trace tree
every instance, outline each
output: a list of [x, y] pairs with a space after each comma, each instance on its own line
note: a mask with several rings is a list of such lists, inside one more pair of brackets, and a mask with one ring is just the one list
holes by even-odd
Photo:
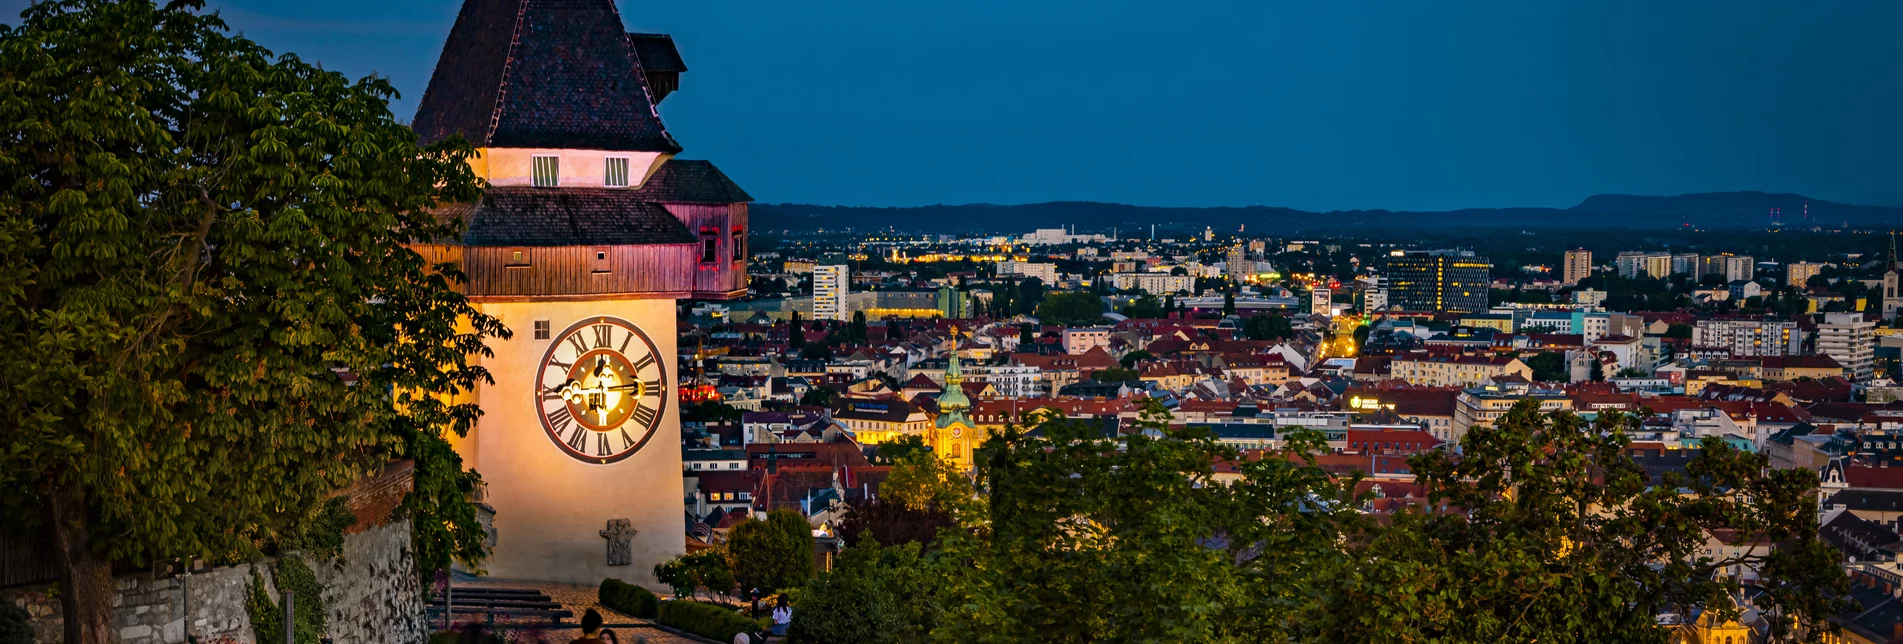
[[1590, 358], [1590, 364], [1589, 379], [1594, 382], [1601, 382], [1605, 380], [1605, 374], [1603, 364], [1595, 355]]
[[868, 328], [866, 316], [864, 311], [854, 311], [853, 316], [848, 328], [848, 337], [852, 342], [863, 343], [868, 340]]
[[800, 590], [799, 603], [788, 632], [790, 641], [829, 644], [889, 644], [930, 640], [935, 615], [931, 602], [938, 589], [931, 586], [937, 570], [947, 564], [924, 557], [919, 543], [888, 546], [872, 542], [850, 547], [837, 558], [833, 572], [815, 579]]
[[1126, 369], [1134, 369], [1138, 363], [1148, 360], [1154, 359], [1154, 356], [1145, 350], [1138, 349], [1126, 353], [1119, 361], [1121, 366]]
[[1020, 337], [1019, 341], [1020, 351], [1032, 351], [1037, 341], [1038, 333], [1037, 325], [1027, 323], [1019, 324]]
[[1365, 347], [1371, 332], [1371, 326], [1367, 324], [1361, 324], [1354, 329], [1353, 334], [1353, 340], [1356, 347]]
[[683, 405], [682, 420], [686, 422], [715, 423], [735, 423], [741, 420], [746, 411], [718, 401], [704, 401], [689, 405]]
[[1522, 360], [1533, 372], [1533, 380], [1543, 382], [1570, 382], [1570, 368], [1563, 353], [1557, 352], [1540, 352]]
[[654, 566], [653, 572], [657, 580], [673, 589], [677, 598], [684, 599], [693, 596], [702, 588], [721, 595], [731, 595], [735, 585], [735, 580], [729, 563], [724, 554], [716, 550], [703, 550], [699, 552], [679, 556]]
[[800, 350], [800, 355], [802, 359], [811, 360], [831, 360], [834, 356], [831, 346], [825, 343], [810, 343], [804, 345]]
[[[1024, 314], [1032, 314], [1040, 308], [1040, 304], [1045, 300], [1046, 288], [1040, 278], [1031, 277], [1015, 284], [1018, 293], [1015, 299], [1017, 304], [1017, 313]], [[1088, 292], [1081, 295], [1089, 296]]]
[[1077, 326], [1093, 324], [1100, 322], [1104, 311], [1101, 299], [1086, 292], [1061, 292], [1050, 295], [1037, 307], [1036, 316], [1041, 322]]
[[880, 488], [882, 498], [910, 510], [941, 510], [955, 512], [967, 510], [966, 504], [971, 500], [974, 489], [968, 477], [949, 461], [938, 458], [929, 452], [912, 452], [893, 466]]
[[798, 587], [814, 575], [812, 528], [798, 512], [786, 509], [771, 511], [766, 520], [744, 519], [729, 530], [726, 553], [736, 581], [742, 589], [759, 589], [770, 592]]
[[1164, 309], [1162, 303], [1153, 296], [1146, 294], [1126, 305], [1121, 313], [1127, 317], [1144, 319], [1164, 317]]
[[793, 349], [801, 349], [805, 346], [804, 331], [804, 325], [800, 318], [798, 311], [793, 311], [789, 317], [788, 338], [788, 346]]
[[880, 443], [875, 446], [875, 452], [878, 462], [885, 464], [891, 464], [921, 455], [929, 455], [931, 450], [922, 437], [917, 435], [908, 434], [892, 440]]
[[1688, 324], [1676, 323], [1668, 324], [1668, 328], [1664, 336], [1665, 338], [1672, 339], [1690, 340], [1693, 336], [1693, 326]]
[[1223, 317], [1234, 316], [1236, 313], [1235, 295], [1233, 291], [1225, 291], [1224, 296], [1224, 302], [1222, 312]]
[[808, 388], [799, 401], [801, 405], [830, 408], [838, 399], [838, 393], [832, 389], [824, 386], [815, 385]]
[[327, 495], [393, 458], [415, 458], [415, 489], [404, 502], [419, 568], [482, 558], [482, 537], [469, 496], [477, 484], [442, 435], [466, 432], [480, 412], [462, 396], [488, 375], [469, 358], [487, 355], [483, 342], [509, 333], [457, 293], [462, 276], [452, 264], [433, 264], [408, 246], [460, 237], [460, 222], [431, 214], [441, 204], [474, 201], [480, 185], [468, 166], [475, 151], [460, 139], [420, 149], [412, 132], [388, 112], [392, 86], [376, 77], [354, 81], [233, 35], [198, 2], [65, 0], [32, 4], [19, 27], [0, 27], [0, 183], [0, 334], [9, 350], [0, 360], [0, 522], [47, 535], [60, 565], [66, 643], [89, 644], [111, 640], [112, 566], [191, 556], [224, 563], [276, 548]]
[[1252, 316], [1244, 323], [1244, 335], [1251, 340], [1279, 340], [1291, 338], [1295, 334], [1288, 318], [1280, 315], [1263, 313]]

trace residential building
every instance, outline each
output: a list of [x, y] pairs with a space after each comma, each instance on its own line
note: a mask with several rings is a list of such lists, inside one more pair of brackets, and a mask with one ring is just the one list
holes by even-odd
[[1811, 277], [1818, 275], [1823, 265], [1819, 263], [1805, 262], [1792, 262], [1786, 265], [1785, 283], [1790, 286], [1801, 288], [1805, 287]]
[[1584, 307], [1591, 307], [1596, 308], [1602, 306], [1608, 294], [1606, 291], [1593, 289], [1581, 289], [1573, 293], [1573, 300], [1574, 304]]
[[1736, 357], [1757, 356], [1797, 355], [1801, 353], [1802, 335], [1795, 322], [1787, 321], [1755, 319], [1702, 319], [1694, 324], [1692, 344], [1698, 347], [1726, 348]]
[[1671, 254], [1671, 274], [1694, 275], [1699, 271], [1700, 257], [1696, 254], [1686, 253]]
[[1538, 402], [1541, 412], [1548, 413], [1574, 410], [1573, 400], [1562, 390], [1539, 389], [1526, 382], [1491, 382], [1485, 384], [1464, 389], [1456, 400], [1452, 434], [1449, 442], [1458, 442], [1471, 430], [1491, 426], [1522, 400], [1532, 399]]
[[1066, 353], [1072, 355], [1080, 355], [1087, 352], [1093, 348], [1101, 347], [1107, 349], [1109, 346], [1110, 330], [1102, 327], [1090, 327], [1086, 328], [1066, 328], [1061, 333], [1061, 341]]
[[1125, 273], [1113, 273], [1110, 277], [1112, 287], [1119, 290], [1136, 290], [1160, 296], [1193, 291], [1195, 287], [1194, 277], [1186, 275], [1176, 275], [1154, 272], [1127, 272]]
[[1452, 357], [1436, 356], [1432, 357], [1398, 357], [1390, 362], [1391, 376], [1417, 386], [1440, 387], [1472, 387], [1488, 382], [1499, 376], [1514, 375], [1530, 380], [1533, 374], [1529, 366], [1516, 358], [1497, 356], [1462, 356]]
[[1381, 310], [1388, 306], [1388, 291], [1384, 288], [1367, 288], [1359, 292], [1360, 301], [1359, 308], [1363, 313]]
[[850, 292], [850, 268], [845, 265], [820, 265], [813, 268], [814, 312], [813, 319], [822, 320], [851, 321], [851, 314], [848, 299]]
[[1566, 285], [1575, 285], [1592, 274], [1592, 256], [1591, 251], [1584, 249], [1565, 250], [1562, 267], [1562, 283]]
[[1619, 253], [1615, 260], [1617, 271], [1620, 276], [1629, 279], [1635, 279], [1641, 277], [1651, 277], [1657, 279], [1666, 279], [1672, 272], [1672, 254], [1657, 252], [1653, 253], [1629, 251]]
[[1491, 266], [1487, 258], [1475, 256], [1471, 251], [1437, 250], [1433, 251], [1394, 251], [1389, 258], [1388, 275], [1391, 305], [1407, 311], [1485, 311], [1488, 305]]
[[1241, 283], [1253, 273], [1251, 264], [1247, 260], [1245, 248], [1240, 242], [1229, 248], [1226, 260], [1226, 270], [1230, 278], [1237, 283]]
[[1004, 276], [1013, 275], [1038, 278], [1044, 285], [1051, 285], [1057, 281], [1056, 263], [1040, 263], [1009, 261], [999, 262], [997, 275]]
[[1703, 275], [1719, 275], [1727, 283], [1735, 281], [1753, 279], [1755, 272], [1755, 262], [1753, 257], [1723, 254], [1701, 257], [1701, 270], [1695, 277], [1702, 279]]
[[1816, 345], [1817, 353], [1833, 358], [1848, 371], [1853, 379], [1866, 380], [1872, 377], [1876, 338], [1874, 332], [1876, 321], [1866, 321], [1862, 313], [1829, 313], [1824, 315], [1824, 322], [1818, 325]]

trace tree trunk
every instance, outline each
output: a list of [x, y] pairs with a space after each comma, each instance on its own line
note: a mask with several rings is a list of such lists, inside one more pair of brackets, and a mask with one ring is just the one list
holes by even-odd
[[60, 591], [64, 622], [64, 639], [67, 644], [107, 644], [112, 641], [112, 600], [115, 593], [110, 560], [93, 549], [89, 526], [89, 511], [84, 490], [77, 484], [52, 485], [47, 495], [51, 532], [62, 569], [62, 583]]

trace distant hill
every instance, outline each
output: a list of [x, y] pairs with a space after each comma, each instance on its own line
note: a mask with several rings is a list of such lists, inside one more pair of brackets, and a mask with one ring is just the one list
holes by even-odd
[[1312, 212], [1280, 207], [1158, 207], [1090, 202], [1053, 202], [1017, 205], [967, 204], [893, 208], [786, 204], [755, 204], [751, 209], [752, 226], [760, 230], [895, 229], [904, 231], [958, 233], [992, 231], [1016, 232], [1073, 225], [1081, 231], [1144, 230], [1155, 224], [1159, 230], [1200, 231], [1205, 225], [1227, 233], [1241, 226], [1259, 226], [1264, 232], [1342, 232], [1373, 229], [1410, 230], [1454, 228], [1509, 228], [1513, 229], [1602, 228], [1659, 229], [1691, 225], [1706, 228], [1756, 228], [1768, 225], [1770, 208], [1781, 208], [1785, 226], [1800, 226], [1806, 200], [1815, 223], [1828, 226], [1879, 227], [1903, 225], [1903, 208], [1850, 205], [1807, 198], [1800, 195], [1749, 191], [1689, 194], [1673, 196], [1595, 195], [1570, 208], [1507, 208], [1417, 212], [1380, 210]]

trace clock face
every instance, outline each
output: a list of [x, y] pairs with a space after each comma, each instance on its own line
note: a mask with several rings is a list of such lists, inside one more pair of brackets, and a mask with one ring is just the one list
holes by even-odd
[[541, 362], [536, 394], [544, 430], [553, 442], [572, 458], [594, 464], [609, 464], [632, 456], [648, 442], [663, 417], [666, 404], [667, 377], [657, 349], [647, 335], [632, 323], [615, 318], [601, 317], [581, 320], [553, 339]]

